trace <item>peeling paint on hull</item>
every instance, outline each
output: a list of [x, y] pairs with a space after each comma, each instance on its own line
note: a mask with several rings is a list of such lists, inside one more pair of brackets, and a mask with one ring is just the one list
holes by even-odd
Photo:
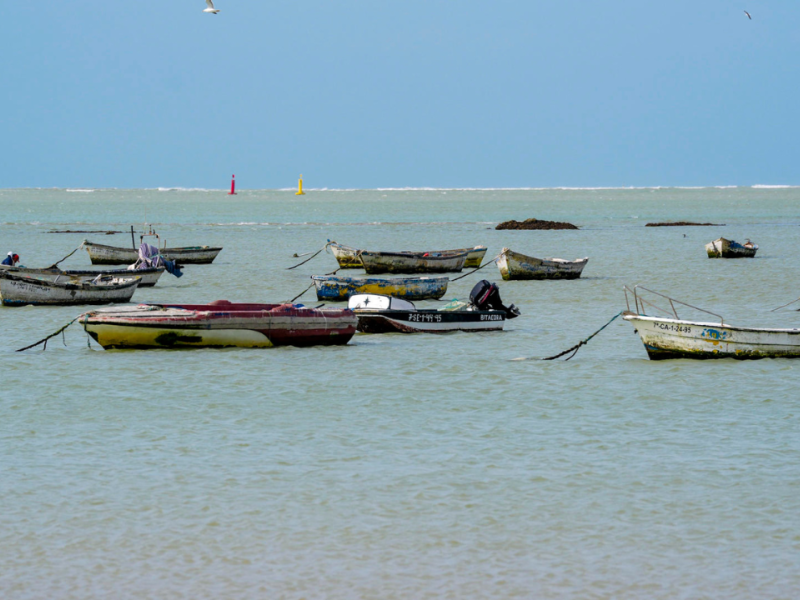
[[628, 313], [622, 317], [633, 324], [638, 332], [650, 359], [659, 360], [682, 358], [699, 359], [730, 358], [741, 360], [749, 360], [767, 358], [800, 358], [800, 329], [771, 329], [749, 328], [707, 323], [644, 316]]
[[503, 280], [533, 280], [556, 279], [576, 279], [580, 277], [589, 258], [577, 259], [573, 261], [556, 258], [539, 259], [514, 252], [505, 247], [497, 262]]
[[454, 254], [445, 253], [438, 255], [429, 254], [428, 256], [406, 253], [372, 252], [363, 251], [359, 254], [367, 274], [393, 273], [400, 274], [460, 272], [463, 268], [468, 253], [466, 251]]
[[[91, 259], [92, 264], [103, 265], [131, 264], [138, 260], [138, 250], [110, 246], [88, 242], [83, 242]], [[175, 261], [182, 265], [189, 264], [211, 264], [222, 249], [222, 247], [196, 246], [194, 247], [168, 248], [160, 249], [160, 254], [169, 260]]]
[[[480, 266], [487, 251], [486, 246], [477, 246], [472, 248], [439, 251], [417, 252], [406, 251], [397, 253], [398, 254], [418, 256], [430, 255], [459, 254], [466, 252], [467, 256], [463, 264], [463, 268], [476, 268]], [[365, 268], [359, 255], [361, 250], [355, 248], [344, 246], [335, 242], [330, 242], [329, 246], [341, 269], [358, 268]]]
[[318, 300], [345, 301], [355, 294], [375, 294], [386, 295], [407, 300], [439, 299], [446, 293], [449, 281], [449, 277], [436, 277], [386, 278], [360, 278], [329, 276], [313, 276]]
[[359, 250], [357, 249], [341, 245], [330, 241], [329, 246], [341, 269], [359, 268], [363, 268], [363, 265], [358, 255]]

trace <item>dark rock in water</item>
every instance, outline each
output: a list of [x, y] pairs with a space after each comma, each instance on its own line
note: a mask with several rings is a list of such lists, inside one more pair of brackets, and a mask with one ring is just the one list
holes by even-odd
[[500, 223], [495, 229], [498, 230], [576, 230], [580, 228], [570, 223], [541, 220], [533, 218], [521, 221], [512, 220]]
[[682, 221], [677, 222], [668, 222], [648, 223], [644, 226], [649, 227], [655, 227], [678, 226], [725, 226], [725, 224], [703, 223], [688, 222]]

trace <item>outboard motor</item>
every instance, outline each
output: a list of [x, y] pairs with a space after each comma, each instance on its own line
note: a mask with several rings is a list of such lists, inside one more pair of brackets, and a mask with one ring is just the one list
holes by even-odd
[[496, 310], [505, 311], [507, 319], [512, 319], [520, 315], [519, 309], [512, 304], [508, 307], [504, 306], [499, 295], [499, 290], [497, 285], [486, 280], [482, 280], [474, 286], [470, 294], [470, 301], [473, 306], [479, 310]]

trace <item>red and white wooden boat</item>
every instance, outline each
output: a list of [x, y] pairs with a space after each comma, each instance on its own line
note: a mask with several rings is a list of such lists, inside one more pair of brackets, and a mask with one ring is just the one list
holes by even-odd
[[296, 304], [240, 304], [223, 300], [201, 305], [165, 305], [146, 304], [87, 312], [79, 317], [79, 321], [91, 337], [106, 349], [194, 348], [220, 347], [251, 347], [337, 345], [346, 345], [356, 331], [357, 319], [353, 311], [346, 309], [315, 309]]

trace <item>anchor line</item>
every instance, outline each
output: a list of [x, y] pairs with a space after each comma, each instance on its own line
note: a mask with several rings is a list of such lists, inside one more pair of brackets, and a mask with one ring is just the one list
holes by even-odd
[[625, 312], [621, 311], [613, 316], [609, 321], [596, 331], [580, 342], [564, 351], [549, 357], [537, 359], [535, 357], [529, 358], [524, 357], [511, 360], [539, 360], [550, 361], [561, 357], [567, 354], [572, 353], [565, 361], [566, 362], [575, 356], [580, 348], [588, 344], [588, 342], [602, 331], [615, 320]]
[[[292, 303], [303, 295], [315, 285], [313, 282], [299, 294], [293, 298], [290, 301], [286, 302], [290, 304]], [[337, 273], [340, 269], [341, 267], [329, 273], [324, 274], [326, 275], [333, 275]]]
[[55, 263], [46, 268], [51, 269], [58, 267], [57, 266], [57, 265], [73, 255], [74, 254], [79, 250], [84, 247], [84, 244], [86, 240], [79, 245], [79, 246], [67, 255]]
[[[328, 247], [329, 244], [327, 244], [317, 251], [309, 258], [293, 266], [286, 269], [287, 270], [291, 270], [296, 268], [310, 261]], [[303, 255], [294, 255], [298, 257], [309, 254], [307, 253]]]
[[478, 271], [491, 264], [495, 263], [502, 255], [502, 253], [486, 263], [465, 274], [458, 277], [450, 280], [450, 282], [456, 281], [463, 278], [473, 274]]

